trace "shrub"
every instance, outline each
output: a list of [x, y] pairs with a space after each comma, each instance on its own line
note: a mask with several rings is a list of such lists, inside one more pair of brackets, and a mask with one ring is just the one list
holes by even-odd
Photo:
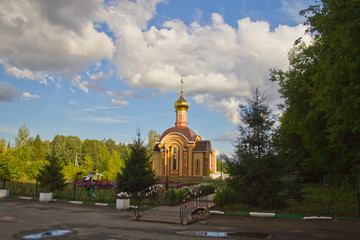
[[226, 204], [230, 204], [236, 202], [237, 197], [236, 196], [235, 192], [229, 188], [226, 188], [222, 190], [216, 192], [214, 198], [213, 197], [213, 202], [218, 206], [222, 206]]

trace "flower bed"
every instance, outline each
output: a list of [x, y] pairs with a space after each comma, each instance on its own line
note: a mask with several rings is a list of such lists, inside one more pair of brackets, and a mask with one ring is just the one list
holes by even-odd
[[77, 187], [84, 188], [93, 187], [96, 189], [112, 190], [116, 188], [116, 184], [115, 182], [95, 180], [94, 179], [90, 179], [86, 180], [74, 180], [69, 183], [76, 184]]

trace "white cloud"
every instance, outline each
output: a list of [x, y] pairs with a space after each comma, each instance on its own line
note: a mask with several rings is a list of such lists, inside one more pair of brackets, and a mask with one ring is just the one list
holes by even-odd
[[40, 96], [35, 94], [31, 94], [28, 92], [22, 92], [21, 96], [21, 100], [27, 100], [25, 101], [32, 99], [39, 99], [40, 97]]
[[96, 111], [102, 110], [115, 109], [120, 108], [116, 106], [110, 106], [100, 105], [96, 105], [96, 106], [89, 108], [84, 109], [83, 111], [87, 112]]
[[35, 0], [31, 1], [21, 0], [15, 1], [0, 1], [0, 32], [4, 33], [0, 39], [0, 58], [5, 59], [1, 63], [5, 65], [6, 72], [17, 77], [41, 81], [44, 82], [44, 74], [60, 77], [70, 78], [90, 64], [95, 62], [103, 58], [111, 58], [113, 54], [114, 48], [113, 42], [105, 33], [96, 31], [94, 27], [94, 22], [98, 21], [102, 21], [103, 8], [100, 1], [96, 0], [77, 0], [51, 1]]
[[[249, 18], [239, 19], [237, 29], [225, 23], [223, 17], [215, 12], [212, 16], [212, 23], [203, 27], [196, 22], [188, 26], [179, 20], [166, 21], [161, 28], [151, 27], [145, 30], [143, 24], [145, 18], [141, 17], [139, 21], [133, 20], [134, 14], [129, 16], [121, 12], [111, 11], [108, 20], [110, 28], [119, 37], [115, 44], [117, 52], [114, 56], [114, 63], [117, 68], [117, 74], [131, 87], [142, 89], [157, 89], [162, 93], [178, 89], [180, 79], [184, 78], [186, 95], [194, 98], [198, 104], [202, 104], [214, 111], [219, 112], [231, 122], [236, 125], [239, 121], [238, 110], [239, 98], [250, 95], [256, 87], [266, 92], [269, 101], [278, 101], [277, 84], [269, 82], [269, 69], [274, 68], [287, 69], [288, 65], [287, 55], [295, 40], [302, 36], [309, 43], [310, 37], [304, 35], [305, 27], [301, 25], [294, 27], [280, 25], [271, 32], [269, 22], [261, 21], [253, 22]], [[112, 24], [122, 19], [122, 26]], [[152, 9], [148, 9], [148, 15], [152, 13]]]
[[17, 135], [18, 131], [19, 130], [12, 127], [6, 126], [0, 126], [0, 132], [3, 133], [13, 135]]
[[214, 137], [212, 140], [212, 141], [221, 142], [233, 142], [231, 143], [235, 142], [235, 141], [237, 137], [237, 131], [233, 130], [235, 131], [226, 131], [222, 134], [224, 135]]
[[14, 101], [18, 94], [18, 91], [14, 90], [10, 85], [9, 83], [5, 82], [0, 82], [0, 102], [10, 102]]
[[[273, 105], [279, 101], [276, 84], [268, 81], [269, 69], [274, 68], [288, 69], [287, 54], [296, 39], [303, 37], [308, 43], [310, 36], [304, 36], [305, 26], [301, 25], [293, 27], [280, 25], [271, 32], [269, 22], [261, 21], [254, 22], [247, 18], [239, 19], [235, 28], [227, 24], [219, 13], [212, 13], [212, 22], [206, 25], [201, 25], [196, 21], [189, 25], [184, 24], [181, 20], [171, 20], [164, 22], [161, 27], [147, 26], [156, 13], [156, 6], [162, 0], [110, 1], [105, 4], [100, 0], [54, 1], [37, 0], [31, 1], [19, 0], [10, 2], [4, 1], [0, 2], [0, 32], [6, 33], [0, 39], [0, 63], [4, 65], [6, 72], [19, 78], [38, 80], [43, 83], [52, 82], [60, 88], [60, 83], [53, 78], [59, 77], [69, 79], [73, 85], [87, 93], [91, 89], [105, 92], [110, 96], [109, 101], [115, 105], [125, 105], [129, 103], [123, 100], [124, 96], [135, 96], [135, 94], [126, 95], [126, 92], [115, 93], [103, 87], [105, 81], [113, 72], [104, 73], [100, 68], [105, 62], [115, 65], [117, 76], [130, 87], [140, 89], [155, 89], [162, 93], [174, 90], [178, 92], [180, 79], [184, 78], [186, 96], [193, 97], [197, 103], [221, 114], [234, 124], [239, 123], [238, 106], [241, 97], [250, 95], [251, 91], [257, 87], [265, 91]], [[284, 0], [282, 11], [293, 15], [294, 9], [302, 8], [296, 1]], [[78, 75], [90, 65], [94, 66], [96, 73], [89, 73], [86, 80]], [[111, 33], [111, 37], [98, 30], [105, 22]], [[201, 19], [202, 13], [199, 9], [194, 19]]]
[[109, 72], [105, 74], [105, 73], [101, 71], [95, 74], [91, 74], [90, 72], [87, 72], [88, 77], [92, 80], [95, 81], [103, 81], [109, 78], [113, 75], [114, 71], [109, 71]]
[[112, 104], [119, 106], [127, 106], [130, 104], [126, 101], [125, 101], [117, 99], [111, 98], [110, 101]]
[[108, 116], [104, 116], [102, 117], [90, 117], [81, 119], [77, 119], [77, 120], [89, 122], [100, 123], [106, 124], [111, 123], [126, 123], [129, 121], [121, 118], [116, 118]]
[[85, 93], [88, 93], [88, 87], [89, 83], [87, 81], [83, 81], [78, 84], [79, 89], [83, 90]]

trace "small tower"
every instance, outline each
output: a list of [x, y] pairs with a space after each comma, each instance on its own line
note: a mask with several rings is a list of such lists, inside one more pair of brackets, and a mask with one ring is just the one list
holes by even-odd
[[183, 79], [181, 79], [181, 94], [179, 98], [174, 104], [174, 106], [176, 110], [176, 121], [175, 126], [178, 127], [186, 127], [188, 126], [187, 119], [187, 109], [189, 108], [189, 104], [186, 100], [183, 95]]

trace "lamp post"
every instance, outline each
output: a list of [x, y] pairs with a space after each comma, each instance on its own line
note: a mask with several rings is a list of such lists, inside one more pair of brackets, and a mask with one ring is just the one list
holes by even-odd
[[220, 157], [221, 163], [221, 180], [223, 180], [223, 176], [222, 167], [222, 159], [223, 157], [221, 153]]
[[[169, 183], [168, 178], [168, 167], [169, 157], [168, 152], [169, 154], [169, 151], [171, 156], [171, 151], [172, 147], [170, 145], [169, 147], [166, 151], [165, 162], [166, 160], [166, 178], [165, 187], [166, 191], [168, 191], [168, 187]], [[166, 158], [167, 156], [167, 160]]]

